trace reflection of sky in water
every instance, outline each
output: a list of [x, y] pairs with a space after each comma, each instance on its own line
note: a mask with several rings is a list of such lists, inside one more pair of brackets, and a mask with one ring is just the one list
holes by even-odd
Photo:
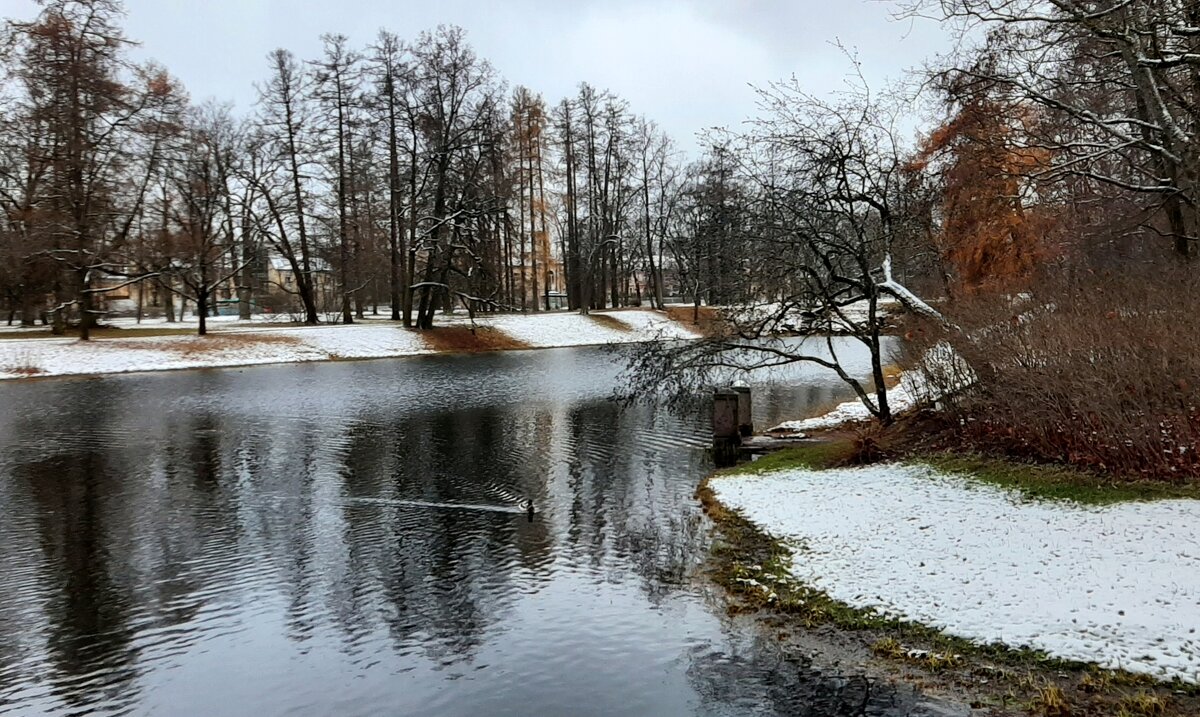
[[[732, 634], [692, 579], [708, 538], [691, 493], [708, 466], [703, 450], [709, 434], [704, 416], [675, 417], [644, 405], [622, 408], [609, 401], [621, 362], [604, 351], [585, 349], [33, 382], [0, 387], [0, 713], [271, 714], [704, 714], [785, 713], [845, 694], [844, 682], [782, 666], [749, 636]], [[847, 395], [832, 377], [804, 366], [757, 392], [756, 419], [766, 424]], [[532, 521], [519, 508], [526, 496], [538, 505]]]

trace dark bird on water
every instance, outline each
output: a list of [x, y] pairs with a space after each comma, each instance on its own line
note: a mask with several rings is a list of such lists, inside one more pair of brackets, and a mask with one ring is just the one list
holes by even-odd
[[531, 521], [535, 512], [535, 508], [534, 503], [531, 498], [527, 498], [522, 501], [521, 506], [526, 512]]

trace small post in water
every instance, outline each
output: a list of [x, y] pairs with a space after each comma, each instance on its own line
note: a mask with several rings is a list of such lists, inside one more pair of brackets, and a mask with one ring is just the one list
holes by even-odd
[[739, 385], [732, 389], [736, 392], [738, 397], [737, 410], [737, 423], [738, 431], [741, 437], [748, 437], [753, 435], [752, 400], [752, 396], [750, 387], [745, 385]]
[[717, 466], [728, 466], [736, 463], [738, 455], [738, 448], [741, 442], [738, 424], [739, 394], [735, 391], [724, 389], [714, 390], [712, 423], [713, 429], [713, 455]]

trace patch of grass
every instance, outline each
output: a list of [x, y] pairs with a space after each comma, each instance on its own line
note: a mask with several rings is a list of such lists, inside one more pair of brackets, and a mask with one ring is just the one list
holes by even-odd
[[531, 348], [528, 344], [515, 339], [499, 330], [491, 327], [445, 326], [421, 331], [421, 337], [431, 349], [439, 352], [454, 353], [471, 353], [504, 350], [526, 349]]
[[[1079, 681], [1078, 686], [1080, 692], [1098, 694], [1108, 694], [1136, 689], [1140, 694], [1146, 694], [1146, 690], [1153, 689], [1157, 684], [1153, 677], [1148, 675], [1104, 670], [1092, 665], [1089, 670]], [[1185, 694], [1200, 694], [1200, 686], [1178, 684], [1175, 689]]]
[[818, 470], [846, 465], [853, 459], [855, 448], [850, 440], [822, 440], [787, 448], [767, 454], [755, 461], [745, 463], [720, 471], [720, 475], [757, 475], [770, 472], [794, 469]]
[[900, 642], [893, 637], [889, 637], [876, 641], [871, 646], [872, 653], [882, 657], [886, 657], [892, 659], [900, 659], [904, 657], [907, 651]]
[[1143, 480], [1125, 480], [1064, 466], [1030, 464], [975, 454], [954, 454], [939, 453], [919, 456], [914, 460], [944, 472], [957, 474], [991, 484], [1015, 490], [1031, 498], [1069, 501], [1090, 505], [1105, 505], [1129, 501], [1140, 501], [1175, 498], [1200, 498], [1200, 483], [1171, 483]]
[[596, 314], [588, 314], [588, 318], [597, 323], [607, 328], [624, 333], [628, 333], [633, 331], [633, 327], [627, 323], [614, 316], [606, 314]]
[[1160, 717], [1168, 713], [1168, 705], [1166, 700], [1161, 696], [1143, 691], [1140, 691], [1134, 694], [1123, 697], [1118, 701], [1118, 717]]
[[1047, 684], [1040, 688], [1031, 703], [1031, 711], [1035, 714], [1045, 717], [1069, 717], [1073, 713], [1071, 705], [1060, 687], [1052, 684]]
[[900, 641], [893, 637], [887, 637], [873, 643], [870, 648], [872, 653], [878, 656], [897, 661], [902, 661], [919, 666], [931, 672], [936, 672], [961, 667], [964, 659], [962, 655], [955, 653], [943, 653], [905, 647]]

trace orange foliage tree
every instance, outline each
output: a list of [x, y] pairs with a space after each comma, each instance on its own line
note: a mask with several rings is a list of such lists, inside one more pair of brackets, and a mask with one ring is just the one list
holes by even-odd
[[1045, 235], [1051, 230], [1051, 210], [1038, 196], [1035, 174], [1049, 165], [1049, 152], [1023, 144], [1029, 122], [1036, 121], [1027, 110], [975, 91], [960, 103], [954, 117], [938, 128], [922, 143], [912, 168], [929, 172], [938, 180], [940, 192], [940, 216], [933, 237], [941, 256], [948, 289], [952, 294], [992, 287], [1011, 287], [1027, 277], [1046, 251]]

